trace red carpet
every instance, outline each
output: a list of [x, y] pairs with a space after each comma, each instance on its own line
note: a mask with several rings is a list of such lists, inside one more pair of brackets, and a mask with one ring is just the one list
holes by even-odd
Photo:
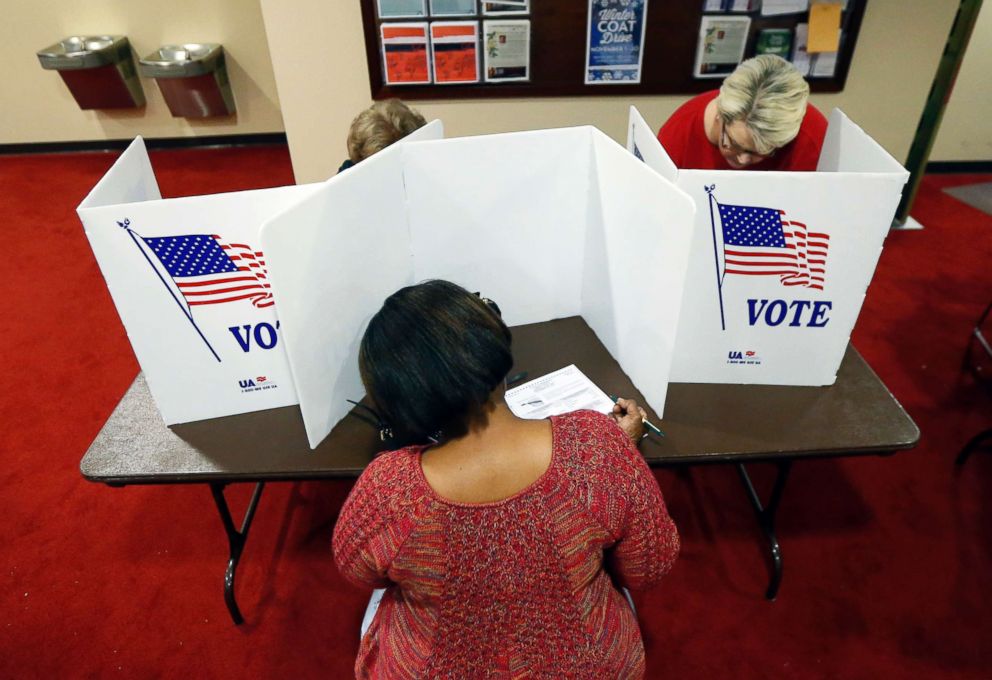
[[[350, 677], [361, 614], [368, 595], [343, 584], [329, 554], [333, 521], [351, 483], [272, 484], [266, 489], [239, 572], [239, 599], [249, 623], [233, 627], [221, 598], [227, 543], [206, 487], [106, 487], [85, 482], [78, 472], [79, 459], [139, 369], [73, 209], [114, 160], [112, 153], [0, 158], [0, 208], [6, 249], [0, 339], [7, 386], [0, 395], [0, 508], [0, 678], [108, 677], [293, 678]], [[992, 218], [941, 193], [940, 187], [992, 179], [975, 175], [928, 177], [913, 213], [928, 229], [891, 234], [854, 337], [855, 344], [921, 426], [921, 446], [893, 457], [804, 462], [796, 464], [779, 513], [786, 572], [778, 602], [762, 600], [767, 574], [760, 534], [733, 469], [720, 467], [659, 471], [659, 479], [684, 540], [683, 554], [663, 588], [638, 598], [651, 678], [988, 678], [992, 667], [992, 508], [986, 499], [992, 477], [992, 456], [977, 455], [960, 471], [952, 464], [959, 447], [976, 431], [992, 425], [992, 401], [959, 367], [971, 324], [992, 296]], [[293, 181], [288, 155], [282, 147], [161, 152], [151, 154], [164, 196], [284, 185]], [[250, 488], [230, 490], [239, 515]], [[771, 476], [758, 465], [754, 475], [766, 486]]]

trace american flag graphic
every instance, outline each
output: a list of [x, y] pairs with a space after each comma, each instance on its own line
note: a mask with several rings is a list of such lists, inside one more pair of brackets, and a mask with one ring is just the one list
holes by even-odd
[[717, 203], [722, 227], [724, 259], [724, 274], [756, 276], [778, 276], [783, 286], [800, 286], [823, 290], [830, 235], [808, 231], [805, 224], [787, 219], [784, 211], [767, 208], [721, 204]]
[[275, 303], [268, 282], [263, 253], [244, 244], [226, 243], [217, 235], [199, 234], [161, 237], [140, 237], [157, 257], [190, 306], [219, 304], [249, 299], [256, 308], [271, 307]]

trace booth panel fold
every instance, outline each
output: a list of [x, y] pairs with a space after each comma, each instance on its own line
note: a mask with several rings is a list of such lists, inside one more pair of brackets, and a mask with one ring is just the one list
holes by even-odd
[[588, 193], [590, 128], [561, 129], [461, 138], [407, 147], [404, 172], [413, 246], [416, 279], [439, 278], [451, 280], [493, 299], [502, 307], [507, 325], [519, 325], [580, 314], [581, 267], [586, 223], [589, 219]]
[[158, 200], [162, 198], [143, 138], [138, 135], [79, 205], [77, 211], [86, 208]]
[[[606, 135], [594, 129], [592, 137], [597, 190], [603, 215], [596, 225], [590, 222], [590, 232], [600, 231], [599, 237], [588, 241], [585, 269], [586, 283], [583, 292], [583, 317], [659, 415], [663, 414], [682, 302], [685, 276], [689, 258], [695, 205], [689, 196], [656, 174]], [[597, 264], [607, 269], [597, 275]]]
[[267, 221], [262, 229], [262, 241], [269, 260], [286, 350], [299, 396], [301, 410], [311, 448], [315, 448], [352, 406], [347, 400], [359, 400], [365, 395], [358, 369], [358, 346], [369, 320], [388, 295], [414, 282], [403, 173], [403, 147], [413, 141], [443, 138], [443, 125], [435, 120], [413, 134], [328, 180], [312, 195]]

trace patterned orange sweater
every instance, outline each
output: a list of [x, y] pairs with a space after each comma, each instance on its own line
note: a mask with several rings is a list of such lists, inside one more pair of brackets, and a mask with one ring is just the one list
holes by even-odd
[[419, 463], [423, 447], [411, 447], [383, 454], [366, 469], [348, 498], [335, 527], [333, 546], [337, 567], [347, 579], [362, 586], [388, 588], [377, 613], [361, 643], [356, 664], [357, 678], [642, 678], [644, 671], [644, 649], [634, 614], [612, 581], [635, 590], [655, 584], [670, 568], [679, 550], [679, 539], [655, 479], [635, 447], [610, 417], [586, 410], [552, 418], [553, 452], [550, 467], [533, 484], [505, 500], [479, 504], [456, 503], [442, 498], [429, 486]]

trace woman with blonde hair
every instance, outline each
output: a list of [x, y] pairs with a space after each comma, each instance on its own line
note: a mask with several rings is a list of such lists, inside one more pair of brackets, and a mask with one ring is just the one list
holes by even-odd
[[678, 167], [688, 169], [814, 171], [816, 167], [827, 126], [826, 117], [808, 102], [809, 85], [791, 63], [775, 55], [759, 55], [740, 64], [718, 89], [698, 95], [679, 108], [661, 128], [658, 138]]
[[349, 158], [339, 167], [339, 172], [352, 166], [401, 139], [426, 124], [424, 117], [416, 110], [411, 108], [397, 98], [377, 102], [357, 115], [351, 124], [347, 140]]

